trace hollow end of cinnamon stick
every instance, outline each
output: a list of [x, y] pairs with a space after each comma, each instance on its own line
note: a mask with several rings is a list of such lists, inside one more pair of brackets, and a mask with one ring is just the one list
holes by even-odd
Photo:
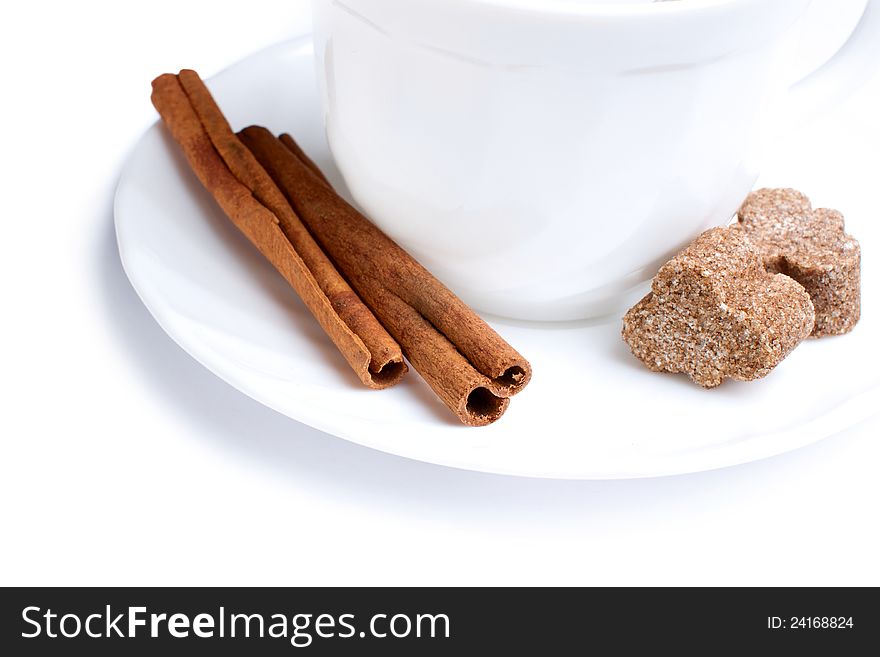
[[407, 365], [401, 360], [390, 360], [379, 366], [378, 371], [374, 371], [374, 365], [371, 363], [368, 369], [370, 377], [373, 382], [376, 389], [386, 388], [399, 382], [400, 380], [408, 370]]
[[470, 426], [485, 426], [494, 422], [502, 416], [508, 407], [510, 402], [509, 398], [497, 396], [485, 386], [478, 386], [471, 390], [464, 399], [456, 414], [462, 422]]
[[513, 365], [506, 368], [500, 375], [491, 379], [493, 392], [498, 395], [505, 397], [509, 397], [515, 395], [526, 386], [531, 377], [531, 369], [527, 362]]

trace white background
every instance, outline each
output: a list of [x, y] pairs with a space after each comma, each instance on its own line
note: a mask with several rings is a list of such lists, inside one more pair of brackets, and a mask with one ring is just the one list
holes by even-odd
[[[880, 584], [878, 511], [880, 446], [876, 421], [782, 457], [714, 472], [654, 480], [607, 482], [540, 481], [456, 471], [388, 456], [321, 434], [260, 406], [214, 377], [173, 344], [141, 305], [123, 274], [116, 251], [111, 205], [116, 175], [137, 138], [156, 118], [149, 101], [149, 81], [159, 73], [193, 66], [206, 77], [255, 50], [301, 32], [309, 23], [304, 1], [194, 2], [155, 0], [148, 3], [17, 3], [4, 9], [0, 24], [2, 215], [0, 400], [0, 584], [208, 585], [459, 584]], [[828, 139], [843, 144], [877, 140], [867, 160], [828, 162], [834, 190], [848, 190], [850, 180], [877, 181], [880, 136], [870, 117], [880, 116], [880, 79], [849, 100]]]

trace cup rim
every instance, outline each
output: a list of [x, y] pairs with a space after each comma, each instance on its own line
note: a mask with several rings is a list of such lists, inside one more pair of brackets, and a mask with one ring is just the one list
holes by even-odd
[[[713, 10], [737, 4], [747, 4], [756, 0], [672, 0], [621, 4], [607, 0], [580, 3], [568, 0], [417, 0], [425, 4], [455, 5], [493, 11], [507, 11], [549, 16], [560, 18], [598, 17], [649, 16], [679, 13], [692, 13], [702, 10]], [[341, 4], [347, 4], [348, 0], [341, 0]]]

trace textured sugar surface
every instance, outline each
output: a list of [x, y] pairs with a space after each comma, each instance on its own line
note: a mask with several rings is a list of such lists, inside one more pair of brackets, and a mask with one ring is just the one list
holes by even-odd
[[781, 188], [758, 190], [750, 194], [739, 210], [737, 227], [743, 231], [760, 252], [769, 271], [783, 273], [797, 280], [808, 292], [813, 302], [816, 318], [812, 335], [816, 337], [846, 333], [854, 327], [860, 316], [860, 247], [858, 242], [844, 231], [844, 217], [834, 209], [813, 209], [808, 198], [797, 190]]
[[651, 292], [625, 314], [622, 334], [635, 356], [652, 370], [685, 373], [698, 384], [707, 387], [717, 386], [726, 378], [751, 380], [765, 376], [811, 332], [814, 320], [813, 308], [809, 296], [800, 285], [785, 275], [768, 272], [764, 267], [760, 254], [742, 230], [715, 228], [707, 231], [663, 266], [654, 279]]

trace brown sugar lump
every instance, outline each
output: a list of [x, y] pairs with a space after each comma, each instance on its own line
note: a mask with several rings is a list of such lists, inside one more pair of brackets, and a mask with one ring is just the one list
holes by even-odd
[[765, 376], [811, 333], [815, 314], [810, 298], [802, 286], [786, 275], [766, 272], [758, 250], [745, 238], [745, 231], [716, 228], [705, 232], [663, 266], [653, 280], [651, 292], [628, 311], [624, 317], [622, 335], [636, 357], [653, 371], [686, 373], [694, 382], [708, 388], [717, 386], [726, 378], [748, 381]]
[[827, 209], [813, 209], [808, 198], [797, 190], [783, 188], [758, 190], [749, 195], [738, 212], [738, 223], [762, 254], [766, 268], [770, 271], [786, 274], [800, 283], [808, 292], [813, 302], [816, 318], [812, 336], [817, 337], [846, 333], [854, 327], [860, 317], [860, 247], [858, 242], [844, 231], [844, 218], [838, 211]]

